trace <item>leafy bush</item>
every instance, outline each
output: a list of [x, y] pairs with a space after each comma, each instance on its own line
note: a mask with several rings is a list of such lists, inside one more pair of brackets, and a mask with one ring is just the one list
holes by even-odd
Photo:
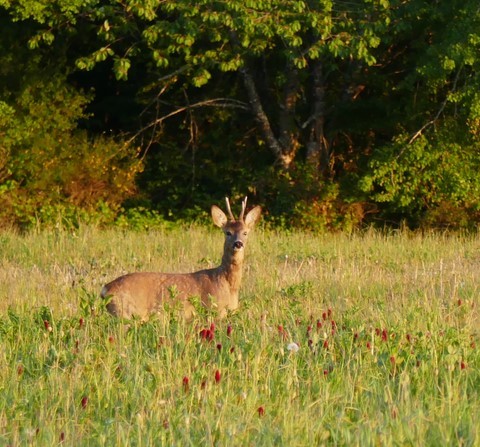
[[370, 198], [383, 205], [383, 216], [395, 219], [399, 216], [408, 216], [410, 225], [447, 226], [466, 227], [478, 220], [480, 208], [478, 200], [480, 192], [480, 179], [478, 175], [480, 167], [480, 145], [475, 142], [458, 143], [455, 139], [455, 134], [448, 129], [429, 138], [422, 136], [409, 144], [406, 136], [399, 137], [393, 144], [385, 146], [375, 152], [369, 164], [370, 171], [360, 182], [361, 189], [369, 194]]
[[3, 137], [0, 146], [1, 159], [0, 168], [0, 225], [27, 225], [37, 221], [50, 223], [63, 214], [68, 219], [76, 219], [83, 214], [105, 212], [105, 207], [112, 211], [118, 209], [122, 201], [135, 191], [135, 174], [142, 168], [137, 156], [137, 150], [124, 142], [107, 136], [98, 136], [92, 140], [85, 131], [77, 130], [77, 121], [84, 116], [84, 111], [89, 98], [70, 87], [62, 76], [55, 76], [49, 79], [28, 83], [10, 101], [0, 103], [0, 133]]
[[348, 199], [349, 194], [342, 190], [344, 186], [337, 182], [320, 177], [310, 165], [297, 165], [295, 169], [288, 172], [272, 172], [269, 179], [262, 182], [261, 189], [265, 195], [265, 199], [269, 213], [265, 218], [274, 225], [286, 228], [301, 228], [318, 232], [343, 230], [350, 231], [362, 223], [364, 216], [363, 205], [357, 201]]

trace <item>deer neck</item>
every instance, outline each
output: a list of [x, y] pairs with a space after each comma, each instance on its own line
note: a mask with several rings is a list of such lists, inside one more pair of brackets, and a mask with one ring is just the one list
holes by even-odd
[[229, 284], [230, 288], [232, 292], [236, 292], [239, 290], [242, 279], [243, 269], [243, 253], [239, 253], [233, 254], [225, 253], [222, 259], [222, 263], [219, 268]]

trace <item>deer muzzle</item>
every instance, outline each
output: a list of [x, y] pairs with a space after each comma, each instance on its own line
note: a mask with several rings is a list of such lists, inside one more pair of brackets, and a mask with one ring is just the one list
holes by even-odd
[[239, 250], [243, 248], [244, 247], [244, 243], [241, 241], [238, 240], [234, 242], [233, 246], [234, 250]]

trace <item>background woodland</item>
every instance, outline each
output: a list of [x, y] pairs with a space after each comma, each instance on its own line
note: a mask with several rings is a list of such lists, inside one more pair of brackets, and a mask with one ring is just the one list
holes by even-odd
[[273, 0], [177, 1], [139, 0], [0, 0], [0, 227], [59, 223], [76, 225], [82, 221], [106, 224], [149, 226], [169, 220], [203, 219], [212, 203], [220, 203], [227, 194], [235, 200], [248, 193], [251, 203], [264, 205], [270, 225], [325, 230], [349, 230], [365, 225], [449, 228], [474, 228], [480, 220], [480, 6], [477, 0], [426, 1], [422, 0], [305, 1]]

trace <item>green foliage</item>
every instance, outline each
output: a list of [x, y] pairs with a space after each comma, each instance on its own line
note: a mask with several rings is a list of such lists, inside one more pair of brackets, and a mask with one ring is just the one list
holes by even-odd
[[[90, 138], [87, 133], [76, 129], [77, 121], [84, 116], [84, 110], [89, 98], [70, 88], [61, 76], [55, 75], [48, 79], [27, 79], [20, 90], [10, 97], [10, 104], [3, 102], [0, 108], [0, 132], [3, 136], [0, 146], [3, 155], [0, 170], [0, 224], [29, 224], [41, 222], [54, 223], [60, 218], [66, 222], [75, 221], [93, 211], [99, 216], [109, 209], [115, 210], [123, 200], [135, 191], [135, 175], [141, 166], [137, 158], [137, 151], [121, 141], [105, 136]], [[100, 219], [108, 219], [108, 213]]]
[[[415, 40], [414, 60], [404, 60], [405, 64], [421, 61], [403, 80], [397, 87], [408, 101], [415, 88], [415, 101], [396, 105], [403, 108], [406, 119], [399, 125], [390, 143], [378, 144], [369, 158], [366, 173], [360, 182], [360, 188], [368, 194], [369, 199], [377, 202], [384, 217], [395, 221], [404, 216], [411, 225], [443, 226], [456, 228], [475, 225], [478, 221], [480, 183], [478, 179], [479, 160], [478, 115], [479, 105], [478, 90], [479, 86], [478, 69], [478, 34], [479, 16], [476, 2], [443, 3], [434, 9], [433, 21], [430, 9], [414, 4], [401, 12], [408, 33], [414, 30], [415, 23], [408, 18], [412, 11], [420, 11], [419, 25], [427, 26], [426, 33], [431, 36], [430, 45], [426, 46]], [[404, 35], [405, 29], [399, 34]]]
[[343, 230], [348, 232], [359, 226], [363, 220], [364, 214], [362, 204], [355, 201], [354, 195], [347, 191], [353, 187], [350, 182], [342, 186], [330, 180], [326, 180], [322, 177], [309, 165], [297, 165], [295, 170], [279, 173], [271, 172], [269, 177], [265, 176], [261, 187], [267, 191], [265, 201], [269, 203], [267, 221], [274, 226], [286, 229], [308, 229], [316, 232], [335, 231]]
[[118, 227], [133, 230], [141, 230], [141, 231], [161, 228], [165, 228], [169, 226], [169, 222], [164, 219], [159, 213], [148, 208], [139, 206], [135, 207], [120, 210], [114, 221], [114, 225]]
[[[267, 217], [276, 224], [322, 229], [353, 229], [373, 217], [385, 222], [469, 228], [479, 222], [478, 152], [480, 123], [479, 70], [480, 19], [477, 0], [443, 2], [368, 0], [358, 2], [322, 1], [189, 1], [127, 0], [123, 2], [94, 0], [0, 2], [0, 77], [2, 81], [0, 109], [0, 220], [22, 224], [59, 219], [74, 222], [84, 219], [102, 222], [114, 222], [123, 208], [128, 212], [118, 220], [120, 225], [157, 226], [157, 219], [202, 218], [210, 203], [225, 195], [239, 196], [247, 193], [268, 210]], [[125, 132], [136, 132], [138, 148], [123, 144]], [[144, 154], [145, 172], [138, 161], [138, 153]], [[246, 87], [250, 78], [256, 97]], [[155, 209], [151, 216], [142, 209]]]
[[9, 137], [3, 142], [2, 148], [6, 155], [2, 172], [3, 181], [0, 195], [1, 209], [0, 215], [2, 221], [24, 224], [37, 220], [50, 222], [52, 214], [64, 215], [67, 220], [69, 207], [75, 215], [75, 210], [93, 211], [103, 204], [114, 209], [129, 195], [134, 191], [134, 177], [140, 166], [136, 158], [136, 151], [130, 148], [121, 141], [106, 137], [89, 138], [86, 133], [74, 130], [74, 121], [78, 118], [85, 100], [62, 88], [55, 82], [49, 85], [41, 84], [37, 86], [39, 90], [29, 89], [17, 98], [17, 108], [14, 119], [2, 126], [2, 131]]
[[365, 176], [362, 181], [364, 191], [371, 193], [375, 201], [388, 203], [389, 212], [402, 214], [408, 211], [414, 217], [420, 220], [425, 211], [433, 209], [444, 203], [448, 203], [455, 207], [478, 211], [478, 195], [480, 191], [480, 184], [478, 177], [480, 155], [478, 145], [471, 148], [461, 146], [454, 141], [449, 142], [447, 136], [434, 144], [430, 144], [426, 137], [420, 137], [410, 144], [404, 139], [377, 152], [370, 162], [372, 172], [370, 176]]

